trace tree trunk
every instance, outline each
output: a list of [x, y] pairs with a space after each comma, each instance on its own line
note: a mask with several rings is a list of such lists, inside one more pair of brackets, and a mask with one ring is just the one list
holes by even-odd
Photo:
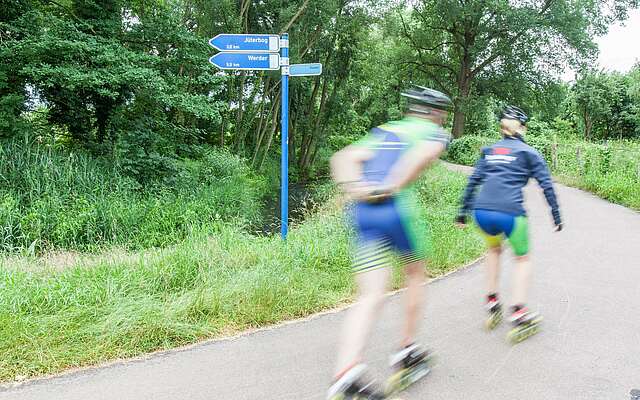
[[[248, 99], [251, 102], [247, 104], [246, 109], [243, 113], [241, 124], [243, 125], [237, 127], [236, 134], [235, 151], [238, 152], [244, 149], [247, 132], [251, 129], [256, 116], [254, 111], [256, 107], [254, 100], [260, 88], [262, 87], [264, 79], [264, 74], [261, 74], [257, 83], [254, 82], [254, 87]], [[259, 107], [261, 110], [261, 106], [265, 99], [263, 98]]]
[[111, 108], [110, 104], [106, 101], [101, 101], [99, 100], [94, 103], [95, 109], [95, 114], [97, 129], [97, 141], [100, 145], [104, 144], [107, 134], [107, 130], [108, 120], [111, 112]]
[[291, 112], [289, 120], [289, 144], [288, 146], [289, 154], [288, 156], [290, 165], [295, 165], [295, 161], [296, 153], [295, 149], [296, 139], [296, 131], [294, 122], [297, 117], [297, 110], [291, 108], [290, 112]]
[[466, 109], [471, 87], [472, 77], [471, 75], [470, 56], [465, 50], [460, 69], [458, 79], [458, 96], [454, 104], [454, 118], [452, 132], [453, 136], [457, 138], [463, 135], [466, 119]]
[[264, 122], [264, 99], [263, 99], [260, 106], [258, 110], [259, 122], [255, 133], [256, 137], [253, 141], [254, 149], [254, 151], [256, 146], [257, 142], [260, 138], [260, 134], [261, 134]]
[[277, 108], [280, 96], [278, 93], [273, 100], [272, 98], [272, 103], [271, 108], [268, 115], [264, 118], [264, 123], [261, 130], [258, 134], [258, 139], [254, 151], [251, 163], [252, 166], [254, 166], [263, 140], [266, 132], [268, 128], [268, 124], [267, 122], [269, 117], [273, 115], [274, 120], [277, 115]]
[[585, 139], [590, 141], [592, 129], [592, 120], [591, 120], [589, 112], [585, 109], [584, 114], [583, 112], [583, 117], [585, 132], [584, 131]]
[[322, 91], [321, 98], [320, 106], [316, 117], [310, 143], [309, 143], [305, 149], [304, 157], [301, 157], [300, 168], [302, 176], [305, 178], [307, 177], [308, 169], [311, 158], [312, 152], [312, 143], [318, 141], [318, 139], [320, 128], [320, 123], [322, 119], [322, 116], [326, 107], [328, 90], [328, 80], [329, 79], [325, 78]]
[[261, 170], [266, 159], [272, 142], [273, 137], [276, 131], [277, 131], [278, 125], [277, 120], [278, 122], [278, 115], [277, 108], [275, 114], [274, 112], [274, 117], [272, 121], [272, 125], [265, 149], [258, 167], [258, 170]]
[[238, 143], [238, 137], [242, 135], [242, 119], [243, 121], [244, 95], [245, 81], [246, 77], [245, 75], [245, 71], [241, 71], [240, 74], [238, 93], [237, 100], [237, 106], [238, 108], [236, 113], [235, 134], [236, 135], [235, 142], [236, 147]]
[[[298, 153], [298, 166], [301, 167], [301, 162], [304, 157], [312, 135], [311, 124], [307, 123], [303, 123], [303, 133], [300, 141], [300, 145]], [[308, 121], [311, 121], [315, 105], [317, 95], [320, 85], [321, 81], [321, 77], [316, 77], [315, 80], [314, 85], [304, 118]]]
[[222, 117], [221, 129], [220, 134], [220, 147], [224, 147], [224, 136], [225, 134], [226, 118], [224, 114]]

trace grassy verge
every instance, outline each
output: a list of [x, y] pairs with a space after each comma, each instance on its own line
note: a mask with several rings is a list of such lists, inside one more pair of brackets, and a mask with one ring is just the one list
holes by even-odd
[[[589, 191], [609, 201], [635, 209], [640, 211], [640, 143], [632, 141], [610, 141], [604, 144], [542, 136], [528, 135], [526, 139], [527, 143], [538, 149], [545, 158], [555, 178], [565, 184]], [[452, 162], [465, 165], [473, 165], [478, 158], [481, 147], [497, 141], [498, 137], [472, 136], [466, 136], [454, 142], [450, 149], [447, 159]]]
[[[135, 253], [109, 254], [97, 256], [78, 256], [64, 266], [43, 259], [5, 258], [0, 267], [0, 380], [9, 381], [57, 372], [67, 369], [174, 347], [306, 315], [349, 301], [353, 293], [347, 230], [340, 209], [329, 203], [313, 216], [293, 228], [288, 241], [284, 244], [276, 237], [256, 237], [225, 224], [214, 237], [196, 233], [172, 247]], [[458, 196], [466, 178], [437, 165], [419, 184], [421, 201], [430, 220], [435, 246], [431, 269], [433, 275], [442, 274], [479, 256], [482, 252], [481, 242], [472, 230], [457, 230], [451, 222], [455, 214]]]

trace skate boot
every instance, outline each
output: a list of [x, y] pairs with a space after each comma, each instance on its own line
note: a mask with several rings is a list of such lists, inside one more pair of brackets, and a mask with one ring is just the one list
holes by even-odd
[[327, 395], [327, 400], [384, 400], [385, 396], [381, 393], [373, 388], [373, 381], [366, 384], [363, 383], [366, 365], [362, 364], [359, 364], [353, 367], [337, 380], [330, 388]]
[[496, 328], [502, 321], [503, 317], [502, 305], [498, 300], [497, 295], [489, 295], [486, 302], [485, 306], [489, 314], [487, 319], [485, 322], [485, 326], [488, 330], [492, 330]]
[[424, 349], [415, 343], [406, 347], [391, 357], [390, 363], [394, 372], [388, 380], [385, 391], [386, 396], [391, 396], [405, 389], [425, 376], [429, 373], [434, 362], [434, 357], [432, 353]]
[[519, 343], [533, 335], [538, 333], [542, 319], [542, 317], [536, 312], [529, 311], [526, 307], [522, 306], [523, 307], [514, 307], [514, 311], [510, 318], [513, 327], [508, 334], [508, 339], [513, 343]]

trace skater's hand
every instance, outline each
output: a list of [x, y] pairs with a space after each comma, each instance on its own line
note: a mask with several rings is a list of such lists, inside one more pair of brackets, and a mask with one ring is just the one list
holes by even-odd
[[373, 203], [382, 201], [392, 196], [394, 192], [393, 188], [390, 186], [384, 186], [377, 184], [373, 184], [369, 182], [354, 182], [344, 186], [343, 189], [348, 198], [353, 201], [358, 201], [371, 202]]
[[370, 190], [362, 200], [371, 203], [377, 203], [385, 200], [393, 196], [396, 192], [396, 188], [391, 185], [375, 185], [370, 188]]
[[345, 195], [347, 201], [357, 201], [365, 197], [371, 191], [371, 186], [368, 182], [356, 181], [342, 184], [341, 188]]
[[459, 228], [463, 228], [466, 227], [466, 215], [464, 214], [459, 214], [456, 218], [455, 220], [456, 224]]

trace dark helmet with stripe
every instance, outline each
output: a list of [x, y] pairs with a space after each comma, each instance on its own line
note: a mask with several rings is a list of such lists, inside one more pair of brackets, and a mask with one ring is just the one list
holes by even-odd
[[500, 119], [514, 119], [519, 121], [522, 125], [526, 125], [528, 120], [528, 116], [524, 112], [523, 110], [518, 107], [508, 105], [503, 108]]
[[412, 105], [421, 106], [446, 111], [450, 111], [452, 107], [452, 101], [448, 96], [436, 90], [420, 86], [415, 85], [410, 88], [402, 92], [401, 95], [407, 99], [409, 103], [409, 108], [411, 111], [424, 113], [428, 111], [417, 108], [412, 108]]

